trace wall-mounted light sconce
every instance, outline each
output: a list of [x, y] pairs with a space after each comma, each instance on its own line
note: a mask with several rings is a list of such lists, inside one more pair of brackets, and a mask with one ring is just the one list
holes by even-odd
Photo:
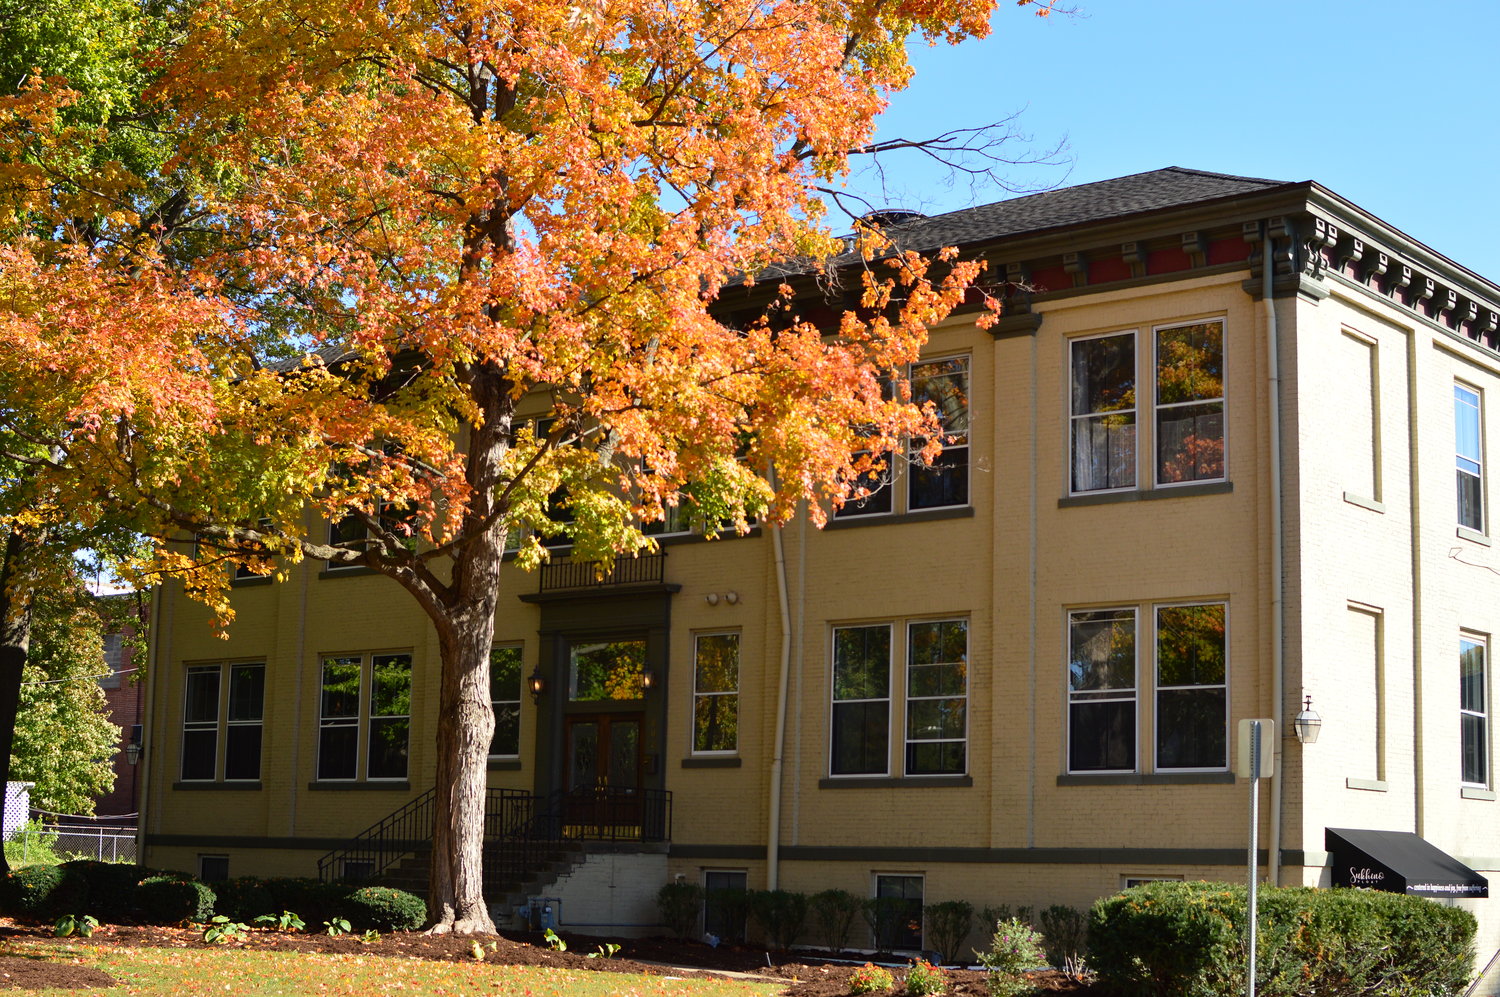
[[1322, 719], [1316, 712], [1311, 710], [1311, 696], [1307, 694], [1303, 709], [1296, 717], [1293, 722], [1294, 730], [1299, 743], [1308, 744], [1316, 742], [1322, 726]]
[[739, 600], [739, 596], [737, 592], [733, 590], [725, 592], [725, 600], [729, 605], [733, 605], [737, 604]]
[[642, 676], [642, 689], [648, 691], [653, 688], [656, 682], [654, 672], [650, 669], [644, 669]]
[[134, 766], [138, 763], [144, 751], [144, 747], [140, 742], [132, 741], [125, 746], [125, 753], [127, 764]]
[[715, 606], [719, 604], [721, 600], [730, 605], [734, 605], [738, 603], [740, 599], [739, 595], [735, 590], [730, 590], [721, 595], [715, 592], [706, 593], [705, 600], [709, 606]]
[[710, 592], [704, 597], [707, 604], [711, 606], [715, 606], [720, 602], [720, 597], [718, 593]]
[[538, 665], [528, 678], [527, 682], [528, 688], [532, 696], [534, 703], [539, 704], [540, 700], [546, 689], [546, 680]]

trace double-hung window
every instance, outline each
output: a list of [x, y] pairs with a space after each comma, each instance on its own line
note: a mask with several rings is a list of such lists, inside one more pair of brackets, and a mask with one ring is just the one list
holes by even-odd
[[408, 653], [335, 656], [324, 658], [322, 670], [317, 778], [321, 781], [398, 780], [407, 778], [411, 690], [411, 658]]
[[1455, 435], [1458, 525], [1479, 532], [1484, 532], [1483, 450], [1481, 426], [1482, 405], [1480, 393], [1475, 389], [1461, 383], [1454, 384]]
[[836, 627], [833, 634], [833, 670], [831, 776], [886, 775], [889, 770], [890, 681], [892, 628], [890, 624]]
[[[1142, 456], [1150, 454], [1150, 481], [1159, 487], [1224, 479], [1224, 322], [1211, 321], [1155, 327], [1151, 332], [1149, 356], [1142, 356], [1135, 330], [1072, 340], [1069, 344], [1069, 407], [1070, 491], [1074, 494], [1139, 488]], [[1151, 386], [1147, 400], [1136, 390], [1142, 382]]]
[[190, 666], [186, 673], [181, 768], [181, 781], [251, 782], [260, 780], [263, 725], [265, 668], [262, 663], [230, 663]]
[[1139, 659], [1142, 643], [1136, 638], [1142, 608], [1133, 606], [1076, 611], [1068, 613], [1068, 700], [1067, 771], [1075, 773], [1130, 773], [1138, 770], [1143, 726], [1141, 722], [1143, 671], [1150, 677], [1152, 695], [1145, 700], [1152, 713], [1153, 745], [1147, 753], [1154, 771], [1224, 770], [1228, 763], [1227, 606], [1221, 602], [1149, 606], [1153, 667], [1142, 669]]
[[[902, 476], [905, 480], [905, 488], [894, 487], [893, 457], [887, 457], [880, 468], [866, 472], [855, 483], [855, 490], [864, 496], [852, 499], [834, 513], [836, 517], [843, 518], [966, 506], [969, 502], [970, 394], [970, 357], [963, 355], [930, 359], [914, 363], [908, 373], [912, 404], [932, 409], [939, 428], [937, 439], [942, 448], [931, 464], [923, 464], [919, 454], [928, 441], [924, 438], [910, 440]], [[897, 510], [896, 493], [900, 491], [904, 507]]]
[[[962, 776], [967, 770], [968, 620], [940, 619], [835, 627], [833, 634], [833, 690], [830, 771], [831, 776], [881, 776], [891, 772], [892, 719], [904, 716], [897, 743], [903, 776]], [[897, 686], [903, 698], [893, 701], [892, 663], [905, 657], [904, 680]], [[892, 646], [897, 638], [904, 638], [904, 649]]]
[[515, 757], [519, 755], [522, 648], [518, 646], [501, 646], [491, 650], [490, 671], [491, 698], [495, 726], [488, 754], [492, 757]]
[[693, 743], [693, 753], [734, 753], [738, 748], [738, 727], [740, 635], [736, 633], [697, 634], [695, 645]]
[[1487, 788], [1489, 784], [1489, 765], [1487, 647], [1486, 639], [1476, 634], [1464, 633], [1460, 637], [1460, 716], [1461, 738], [1461, 780], [1463, 784]]

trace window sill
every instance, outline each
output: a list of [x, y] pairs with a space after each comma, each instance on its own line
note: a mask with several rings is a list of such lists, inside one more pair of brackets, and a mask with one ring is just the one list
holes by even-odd
[[319, 571], [317, 577], [320, 579], [367, 576], [380, 574], [373, 569], [363, 565], [355, 565], [350, 567], [332, 568], [326, 568]]
[[1487, 547], [1492, 546], [1492, 540], [1484, 534], [1464, 526], [1460, 526], [1456, 528], [1456, 534], [1458, 538], [1470, 541]]
[[1064, 774], [1056, 777], [1056, 785], [1061, 786], [1181, 785], [1233, 784], [1236, 780], [1234, 772], [1162, 772], [1140, 773], [1084, 774]]
[[1465, 786], [1461, 788], [1461, 798], [1466, 799], [1484, 801], [1495, 801], [1497, 797], [1496, 791], [1470, 786]]
[[1066, 508], [1213, 495], [1232, 493], [1234, 484], [1230, 481], [1196, 484], [1073, 495], [1058, 499], [1058, 508]]
[[708, 756], [706, 757], [689, 757], [681, 760], [681, 767], [685, 769], [719, 769], [738, 768], [742, 766], [742, 759], [737, 756], [724, 756], [720, 757]]
[[364, 781], [338, 782], [310, 782], [306, 787], [312, 791], [398, 791], [409, 792], [411, 787], [409, 781], [400, 780], [370, 782]]
[[492, 757], [487, 760], [487, 771], [520, 771], [522, 767], [521, 761], [517, 758], [498, 758]]
[[970, 775], [961, 776], [921, 776], [899, 777], [831, 777], [819, 779], [818, 789], [910, 788], [963, 788], [972, 787], [974, 781]]
[[903, 514], [892, 514], [886, 513], [830, 519], [823, 528], [825, 532], [830, 531], [868, 526], [906, 524], [972, 518], [976, 515], [972, 506], [948, 508], [910, 512]]
[[213, 782], [209, 781], [178, 781], [171, 784], [172, 791], [260, 791], [263, 784], [259, 781]]
[[275, 580], [273, 575], [258, 575], [232, 578], [230, 582], [231, 588], [239, 588], [271, 585]]
[[1378, 792], [1388, 792], [1388, 783], [1384, 780], [1375, 780], [1347, 777], [1346, 782], [1346, 788], [1363, 791]]
[[1343, 495], [1343, 501], [1348, 504], [1354, 505], [1383, 515], [1386, 510], [1383, 502], [1345, 491]]

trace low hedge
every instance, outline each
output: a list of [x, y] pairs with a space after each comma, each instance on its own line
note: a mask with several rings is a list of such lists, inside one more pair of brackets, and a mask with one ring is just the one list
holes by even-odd
[[214, 907], [215, 913], [225, 915], [233, 921], [249, 923], [256, 917], [268, 914], [275, 915], [288, 908], [277, 906], [277, 901], [262, 879], [247, 876], [239, 877], [214, 884], [216, 899]]
[[[1287, 997], [1315, 993], [1322, 997], [1419, 993], [1460, 994], [1470, 976], [1476, 923], [1472, 913], [1417, 897], [1363, 890], [1263, 887], [1258, 901], [1257, 992], [1263, 997]], [[1160, 882], [1145, 884], [1097, 901], [1090, 912], [1088, 961], [1102, 985], [1125, 997], [1227, 997], [1244, 992], [1247, 957], [1244, 944], [1247, 902], [1246, 887], [1232, 884]]]
[[86, 859], [63, 862], [59, 867], [66, 877], [78, 876], [86, 886], [86, 901], [80, 906], [62, 911], [58, 913], [90, 914], [105, 922], [117, 921], [134, 914], [139, 906], [136, 891], [138, 883], [156, 872], [132, 863], [117, 863]]
[[386, 887], [373, 886], [353, 889], [338, 904], [338, 914], [348, 920], [354, 930], [409, 931], [421, 928], [427, 920], [427, 907], [423, 899], [405, 891]]
[[260, 881], [272, 900], [270, 909], [259, 913], [278, 913], [286, 909], [298, 914], [311, 929], [325, 921], [341, 916], [340, 905], [352, 888], [347, 884], [326, 883], [314, 878], [288, 878], [266, 878]]
[[149, 877], [141, 882], [136, 891], [137, 901], [152, 923], [169, 924], [185, 921], [205, 922], [214, 914], [215, 892], [205, 884], [177, 874], [168, 874]]

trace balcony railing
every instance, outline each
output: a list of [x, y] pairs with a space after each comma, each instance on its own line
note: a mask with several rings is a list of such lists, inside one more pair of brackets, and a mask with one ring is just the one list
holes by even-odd
[[617, 558], [610, 570], [603, 570], [600, 561], [567, 561], [544, 564], [540, 570], [540, 592], [550, 592], [647, 584], [661, 584], [664, 580], [664, 568], [665, 553]]

